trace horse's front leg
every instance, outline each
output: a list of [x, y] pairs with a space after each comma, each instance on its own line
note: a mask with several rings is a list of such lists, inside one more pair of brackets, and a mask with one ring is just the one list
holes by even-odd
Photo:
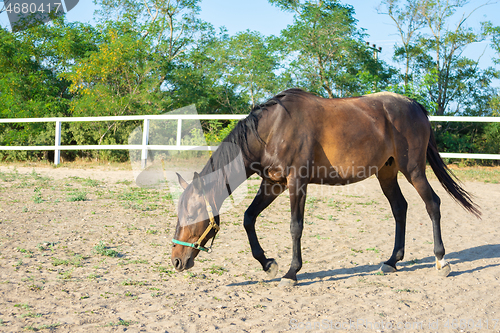
[[293, 254], [291, 265], [289, 270], [283, 277], [279, 285], [280, 287], [287, 286], [295, 286], [297, 283], [297, 272], [302, 268], [301, 243], [301, 239], [303, 228], [304, 211], [307, 189], [307, 180], [295, 178], [289, 181], [289, 187], [291, 211], [291, 219], [290, 228], [292, 240]]
[[244, 225], [249, 241], [253, 257], [259, 261], [262, 266], [264, 271], [268, 274], [270, 278], [274, 278], [278, 271], [278, 265], [273, 258], [266, 258], [264, 251], [260, 245], [255, 230], [255, 223], [258, 215], [274, 201], [286, 188], [284, 185], [269, 183], [267, 180], [263, 179], [258, 192], [253, 201], [244, 214]]

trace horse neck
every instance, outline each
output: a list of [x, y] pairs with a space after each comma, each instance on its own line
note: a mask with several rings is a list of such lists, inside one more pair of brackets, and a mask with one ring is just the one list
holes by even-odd
[[245, 161], [242, 163], [229, 163], [213, 171], [212, 163], [216, 164], [210, 159], [199, 175], [203, 177], [208, 181], [206, 194], [208, 199], [211, 203], [215, 204], [215, 208], [219, 211], [223, 203], [230, 195], [233, 192], [256, 171], [252, 171], [251, 165], [252, 161]]

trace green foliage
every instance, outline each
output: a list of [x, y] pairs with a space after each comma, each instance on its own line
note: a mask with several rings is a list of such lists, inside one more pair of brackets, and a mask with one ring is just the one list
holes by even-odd
[[108, 248], [103, 241], [100, 241], [99, 244], [95, 245], [93, 249], [93, 252], [100, 255], [105, 256], [114, 257], [118, 257], [120, 253], [115, 250]]
[[349, 5], [344, 5], [336, 1], [307, 1], [303, 3], [288, 1], [275, 1], [279, 6], [293, 9], [296, 13], [294, 17], [294, 23], [281, 32], [285, 50], [290, 56], [290, 75], [293, 84], [329, 98], [359, 95], [376, 89], [377, 81], [387, 79], [384, 67], [382, 63], [374, 59], [362, 40], [366, 35], [357, 26], [357, 21], [354, 17], [354, 8]]
[[[400, 72], [374, 57], [374, 51], [365, 44], [366, 35], [355, 18], [355, 7], [335, 0], [268, 0], [295, 19], [279, 36], [267, 36], [248, 30], [230, 36], [224, 28], [217, 32], [212, 25], [199, 19], [201, 0], [95, 0], [101, 9], [96, 16], [97, 26], [80, 23], [68, 23], [63, 16], [48, 24], [41, 25], [14, 33], [0, 27], [0, 118], [98, 116], [160, 114], [195, 104], [198, 112], [204, 114], [245, 114], [258, 104], [285, 88], [299, 87], [325, 97], [354, 96], [386, 89], [406, 95], [421, 103], [434, 115], [500, 116], [500, 98], [493, 84], [500, 76], [495, 68], [480, 68], [478, 60], [463, 57], [463, 51], [475, 42], [491, 40], [492, 48], [500, 54], [500, 29], [489, 22], [482, 22], [479, 30], [467, 26], [468, 13], [455, 26], [450, 19], [463, 8], [464, 1], [398, 0], [382, 0], [378, 11], [391, 17], [401, 37], [395, 48], [394, 59], [404, 67]], [[453, 124], [435, 128], [440, 151], [498, 153], [500, 149], [497, 124]], [[62, 145], [96, 145], [127, 144], [129, 136], [141, 123], [137, 121], [75, 122], [62, 124]], [[20, 123], [16, 124], [0, 124], [0, 145], [54, 145], [54, 123]], [[218, 144], [234, 127], [237, 121], [202, 121], [203, 133], [184, 122], [189, 134], [183, 135], [183, 144]], [[130, 158], [127, 150], [63, 152], [64, 160], [70, 160], [78, 156], [95, 160], [126, 161]], [[0, 160], [51, 159], [51, 151], [0, 151]], [[152, 122], [151, 132], [175, 132], [175, 122]], [[175, 137], [157, 136], [155, 144], [175, 144]], [[68, 199], [72, 201], [85, 200], [81, 193]], [[43, 201], [39, 192], [32, 197], [35, 202]], [[192, 157], [200, 157], [202, 153], [184, 152]], [[151, 156], [160, 158], [164, 152], [156, 154], [152, 152]]]
[[72, 191], [67, 197], [66, 201], [71, 202], [82, 201], [86, 201], [87, 199], [87, 193], [84, 191]]

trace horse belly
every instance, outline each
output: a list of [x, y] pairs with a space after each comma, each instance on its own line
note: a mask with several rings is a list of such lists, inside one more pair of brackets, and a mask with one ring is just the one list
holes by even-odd
[[314, 183], [336, 185], [344, 185], [357, 182], [365, 179], [373, 175], [377, 175], [380, 169], [390, 157], [393, 152], [393, 146], [389, 137], [379, 134], [368, 125], [363, 132], [357, 132], [351, 135], [343, 133], [333, 133], [316, 145], [313, 164], [315, 164], [313, 176], [310, 181]]

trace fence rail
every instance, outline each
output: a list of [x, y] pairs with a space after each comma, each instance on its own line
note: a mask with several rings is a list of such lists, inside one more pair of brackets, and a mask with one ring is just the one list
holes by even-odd
[[[51, 122], [55, 122], [55, 144], [51, 146], [0, 146], [0, 150], [22, 150], [26, 151], [41, 150], [54, 150], [54, 165], [60, 164], [60, 154], [61, 150], [142, 150], [141, 159], [144, 164], [147, 159], [148, 150], [186, 150], [213, 151], [217, 149], [217, 146], [190, 146], [181, 144], [182, 120], [234, 120], [243, 119], [247, 115], [143, 115], [141, 116], [119, 116], [97, 117], [70, 117], [48, 118], [24, 118], [0, 119], [0, 123], [22, 123]], [[62, 122], [116, 121], [133, 121], [138, 120], [143, 121], [142, 145], [61, 145], [61, 126]], [[149, 145], [149, 124], [151, 120], [177, 120], [176, 145]], [[435, 122], [500, 122], [500, 117], [463, 117], [441, 116], [430, 116], [429, 120]], [[441, 157], [446, 158], [489, 159], [500, 160], [500, 154], [481, 154], [459, 153], [440, 153]]]

